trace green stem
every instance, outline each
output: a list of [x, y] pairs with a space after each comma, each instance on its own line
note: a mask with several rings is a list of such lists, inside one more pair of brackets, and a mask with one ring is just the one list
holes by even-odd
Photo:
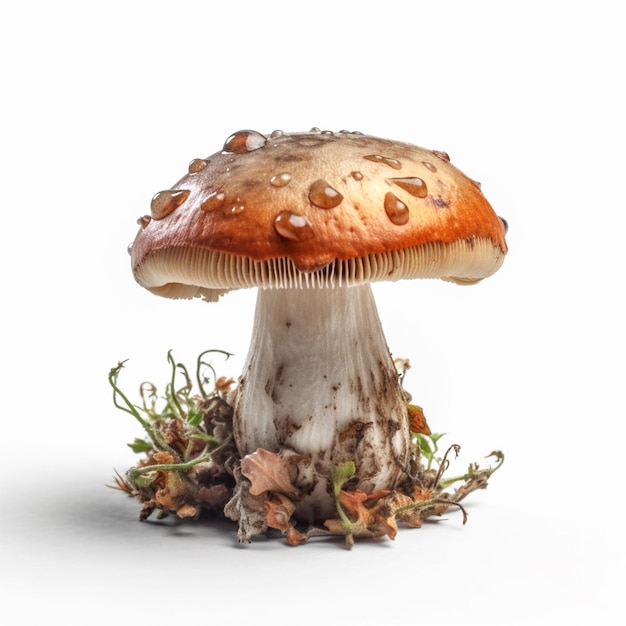
[[196, 433], [189, 434], [189, 439], [198, 439], [208, 443], [215, 444], [219, 444], [219, 440], [213, 436], [200, 432]]
[[458, 456], [461, 447], [457, 444], [452, 444], [446, 451], [443, 458], [440, 463], [434, 482], [435, 487], [440, 487], [440, 481], [443, 475], [449, 466], [448, 456], [452, 449], [455, 453], [455, 456], [459, 457]]
[[[117, 367], [111, 369], [108, 378], [113, 390], [113, 402], [115, 407], [133, 416], [141, 425], [148, 436], [154, 448], [158, 450], [164, 450], [174, 454], [174, 450], [162, 439], [159, 434], [147, 420], [141, 416], [136, 406], [132, 404], [125, 394], [120, 390], [117, 384], [117, 379], [121, 370], [124, 366], [126, 360], [118, 363]], [[118, 396], [122, 399], [124, 404], [118, 403]]]
[[433, 443], [432, 444], [431, 452], [428, 458], [427, 469], [427, 471], [430, 471], [433, 461], [435, 458], [438, 451], [438, 445], [437, 440], [430, 438], [429, 441]]
[[[126, 361], [121, 361], [117, 367], [111, 369], [108, 378], [113, 390], [113, 400], [115, 407], [130, 414], [139, 422], [154, 445], [158, 446], [158, 441], [152, 427], [149, 422], [142, 417], [135, 407], [117, 385], [117, 378]], [[124, 404], [118, 404], [118, 397], [122, 399]]]
[[402, 506], [394, 510], [394, 515], [400, 514], [405, 512], [417, 510], [422, 510], [426, 509], [431, 508], [437, 504], [452, 504], [452, 501], [444, 501], [433, 499], [420, 502]]
[[350, 534], [351, 534], [353, 527], [352, 523], [345, 513], [337, 496], [336, 501], [336, 509], [339, 516], [341, 520], [343, 528]]
[[[157, 390], [154, 384], [146, 381], [141, 383], [139, 392], [142, 399], [142, 403], [144, 412], [152, 416], [156, 415], [156, 410]], [[148, 407], [148, 398], [150, 401], [150, 407]]]
[[202, 359], [205, 354], [212, 353], [218, 353], [224, 355], [226, 360], [233, 355], [231, 353], [217, 349], [208, 349], [198, 355], [196, 365], [196, 380], [200, 391], [203, 398], [206, 399], [207, 395], [204, 389], [204, 379], [201, 375], [201, 369], [203, 365], [209, 368], [211, 371], [215, 380], [217, 379], [217, 375], [212, 365], [203, 361]]
[[210, 455], [207, 454], [187, 462], [180, 463], [160, 464], [148, 465], [137, 468], [133, 468], [131, 471], [133, 475], [141, 475], [152, 471], [163, 470], [187, 471], [197, 464], [210, 460]]
[[504, 454], [500, 451], [494, 451], [484, 458], [495, 457], [496, 459], [496, 463], [493, 467], [489, 467], [481, 470], [470, 466], [469, 470], [466, 474], [442, 480], [438, 483], [439, 488], [445, 489], [457, 482], [462, 481], [466, 481], [484, 477], [484, 478], [488, 478], [501, 467], [504, 461]]
[[433, 499], [400, 507], [394, 511], [394, 516], [405, 512], [417, 510], [420, 511], [432, 508], [438, 505], [443, 505], [447, 507], [451, 506], [455, 506], [459, 508], [463, 515], [463, 524], [465, 524], [467, 520], [467, 510], [460, 504], [452, 500], [440, 499]]
[[346, 514], [340, 502], [340, 495], [343, 485], [355, 474], [355, 464], [351, 461], [347, 462], [334, 468], [333, 473], [333, 491], [336, 509], [347, 535], [352, 535], [353, 524]]
[[183, 417], [185, 415], [181, 406], [178, 400], [177, 395], [175, 384], [177, 365], [174, 360], [172, 356], [172, 350], [169, 350], [167, 354], [167, 358], [172, 367], [170, 386], [170, 393], [172, 402], [176, 408], [178, 412], [178, 416]]

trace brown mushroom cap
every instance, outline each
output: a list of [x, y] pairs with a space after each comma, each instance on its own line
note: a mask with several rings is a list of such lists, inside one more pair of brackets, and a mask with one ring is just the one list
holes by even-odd
[[138, 283], [155, 293], [170, 297], [204, 297], [211, 300], [232, 289], [255, 286], [270, 287], [332, 286], [404, 278], [434, 277], [470, 284], [495, 273], [506, 255], [505, 228], [481, 192], [479, 184], [451, 165], [445, 153], [352, 132], [313, 131], [306, 133], [284, 133], [278, 130], [267, 136], [253, 131], [238, 131], [226, 141], [223, 150], [207, 158], [192, 160], [188, 173], [170, 189], [154, 195], [150, 215], [139, 219], [141, 227], [131, 248], [132, 269]]

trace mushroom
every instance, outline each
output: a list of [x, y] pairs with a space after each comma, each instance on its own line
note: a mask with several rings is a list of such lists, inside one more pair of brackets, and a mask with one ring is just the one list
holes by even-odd
[[497, 271], [506, 255], [505, 222], [497, 216], [481, 192], [480, 185], [453, 166], [445, 153], [353, 132], [312, 131], [304, 133], [273, 132], [269, 135], [247, 130], [232, 134], [218, 153], [191, 161], [188, 173], [170, 189], [154, 195], [150, 215], [139, 219], [140, 229], [131, 247], [132, 269], [138, 283], [158, 295], [173, 298], [203, 298], [211, 302], [232, 289], [259, 287], [250, 351], [233, 398], [235, 439], [241, 459], [260, 449], [296, 459], [296, 518], [312, 522], [326, 519], [335, 512], [331, 481], [333, 468], [348, 461], [355, 462], [357, 486], [368, 492], [399, 487], [414, 475], [416, 459], [410, 431], [406, 398], [383, 333], [370, 283], [411, 278], [439, 278], [461, 284], [473, 284]]

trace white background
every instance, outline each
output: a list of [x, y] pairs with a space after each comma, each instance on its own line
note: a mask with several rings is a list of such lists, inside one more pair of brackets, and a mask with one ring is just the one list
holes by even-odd
[[[278, 2], [52, 2], [6, 3], [0, 8], [2, 232], [2, 368], [0, 566], [3, 624], [173, 623], [492, 624], [618, 623], [624, 586], [624, 517], [621, 511], [624, 351], [624, 60], [626, 52], [616, 2]], [[223, 348], [236, 354], [219, 370], [236, 377], [247, 350], [255, 293], [232, 293], [217, 304], [160, 300], [133, 283], [126, 249], [153, 194], [184, 175], [188, 161], [218, 151], [228, 135], [239, 129], [299, 131], [314, 127], [360, 131], [450, 152], [452, 162], [478, 181], [497, 212], [508, 220], [510, 253], [499, 274], [470, 289], [428, 280], [376, 286], [381, 317], [392, 353], [412, 360], [406, 385], [426, 411], [431, 426], [462, 446], [460, 468], [499, 447], [507, 460], [486, 491], [472, 496], [465, 528], [456, 513], [420, 530], [402, 530], [395, 541], [361, 542], [349, 553], [336, 542], [317, 542], [293, 550], [280, 541], [261, 541], [237, 550], [232, 526], [139, 524], [137, 503], [105, 487], [115, 467], [122, 472], [136, 459], [125, 444], [142, 433], [130, 417], [113, 408], [106, 374], [119, 360], [129, 358], [121, 383], [130, 394], [144, 377], [160, 383], [169, 375], [165, 354], [172, 347], [178, 360], [192, 360], [201, 349]]]

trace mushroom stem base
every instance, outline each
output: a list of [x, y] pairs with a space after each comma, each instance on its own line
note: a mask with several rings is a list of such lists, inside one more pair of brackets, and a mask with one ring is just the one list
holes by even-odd
[[370, 285], [330, 289], [259, 290], [254, 327], [250, 350], [234, 399], [234, 433], [239, 453], [243, 457], [261, 448], [276, 453], [301, 456], [296, 483], [303, 496], [297, 503], [295, 517], [310, 522], [324, 520], [335, 512], [331, 481], [333, 468], [350, 460], [355, 463], [359, 488], [370, 492], [380, 489], [393, 489], [408, 479], [414, 459], [407, 407], [396, 369], [387, 346]]

